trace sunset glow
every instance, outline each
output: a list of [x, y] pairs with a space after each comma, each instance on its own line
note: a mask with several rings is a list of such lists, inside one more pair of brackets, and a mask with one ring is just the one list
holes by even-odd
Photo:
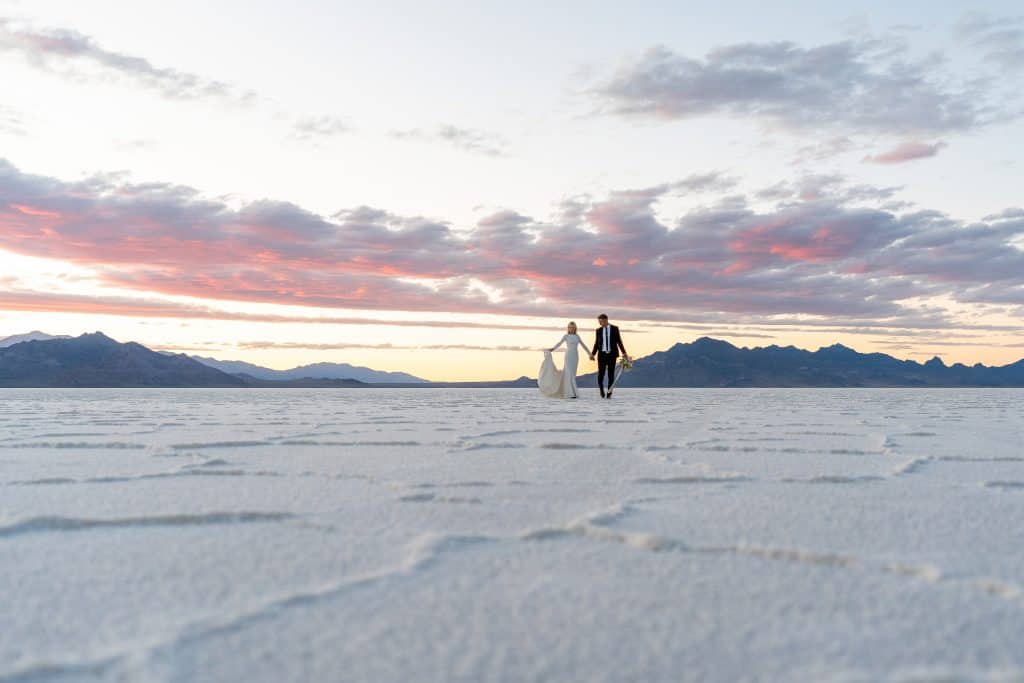
[[[609, 313], [638, 357], [707, 334], [741, 345], [845, 346], [908, 358], [1003, 364], [1024, 357], [1024, 212], [1018, 178], [1022, 128], [1017, 80], [1024, 71], [1024, 45], [986, 39], [1015, 6], [995, 1], [956, 10], [915, 3], [820, 11], [791, 24], [751, 1], [743, 25], [726, 21], [725, 9], [684, 10], [652, 2], [616, 11], [585, 4], [466, 11], [460, 4], [406, 5], [399, 21], [373, 4], [325, 3], [316, 12], [237, 2], [141, 3], [127, 16], [116, 3], [0, 2], [0, 59], [5, 86], [0, 112], [0, 337], [34, 330], [73, 335], [95, 330], [157, 348], [284, 367], [323, 361], [347, 362], [439, 380], [503, 379], [535, 374], [542, 354], [574, 319], [589, 336], [597, 313]], [[389, 35], [383, 47], [366, 37]], [[528, 45], [515, 37], [527, 25]]]

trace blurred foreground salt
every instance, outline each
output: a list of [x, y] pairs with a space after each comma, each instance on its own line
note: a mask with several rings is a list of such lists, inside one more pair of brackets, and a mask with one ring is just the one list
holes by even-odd
[[589, 392], [580, 401], [550, 401], [530, 390], [8, 390], [0, 396], [0, 681], [98, 680], [237, 681], [335, 680], [346, 681], [1020, 680], [1024, 666], [1024, 390], [621, 390], [610, 403]]

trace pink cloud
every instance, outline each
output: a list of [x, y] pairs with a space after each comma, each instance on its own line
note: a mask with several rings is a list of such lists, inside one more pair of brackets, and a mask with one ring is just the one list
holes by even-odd
[[56, 218], [59, 218], [59, 214], [30, 206], [11, 203], [10, 208], [27, 216]]
[[902, 163], [936, 156], [941, 149], [947, 145], [942, 141], [931, 144], [913, 141], [909, 141], [900, 144], [886, 151], [876, 155], [863, 157], [863, 162], [888, 165]]
[[171, 318], [250, 322], [413, 327], [440, 327], [458, 329], [550, 330], [549, 326], [514, 323], [460, 321], [456, 320], [427, 320], [325, 316], [307, 316], [232, 312], [198, 305], [190, 305], [154, 299], [143, 299], [109, 296], [89, 296], [31, 291], [11, 291], [0, 288], [0, 309], [7, 311], [82, 313], [92, 315], [111, 315], [150, 318]]
[[[968, 227], [932, 211], [904, 216], [852, 204], [872, 196], [861, 187], [847, 188], [840, 178], [818, 179], [815, 200], [783, 204], [767, 213], [750, 209], [742, 197], [686, 212], [670, 223], [656, 215], [656, 203], [673, 185], [568, 201], [551, 221], [539, 221], [512, 211], [501, 211], [459, 231], [442, 221], [359, 206], [326, 218], [286, 202], [259, 201], [237, 208], [203, 197], [189, 188], [161, 184], [129, 185], [101, 177], [74, 183], [25, 174], [0, 160], [0, 249], [79, 263], [95, 269], [106, 283], [139, 291], [212, 299], [338, 308], [536, 315], [586, 315], [596, 307], [632, 319], [677, 319], [702, 311], [758, 315], [807, 314], [876, 319], [915, 316], [900, 301], [939, 292], [1004, 299], [1015, 297], [1013, 288], [980, 290], [960, 284], [995, 274], [1021, 285], [1024, 258], [1011, 242], [1024, 228], [1024, 218], [1008, 217]], [[479, 281], [501, 296], [495, 300], [480, 290]], [[933, 244], [948, 235], [956, 247]]]

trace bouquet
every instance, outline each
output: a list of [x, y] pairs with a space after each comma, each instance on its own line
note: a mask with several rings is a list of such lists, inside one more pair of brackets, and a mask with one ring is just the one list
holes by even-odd
[[627, 355], [623, 355], [620, 359], [620, 364], [623, 370], [628, 370], [632, 369], [633, 365], [633, 360]]

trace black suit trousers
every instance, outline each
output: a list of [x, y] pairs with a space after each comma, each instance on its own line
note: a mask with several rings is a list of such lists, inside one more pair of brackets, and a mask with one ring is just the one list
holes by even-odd
[[616, 354], [599, 351], [597, 355], [598, 369], [597, 376], [599, 388], [603, 389], [605, 385], [604, 376], [607, 375], [607, 386], [609, 389], [613, 386], [614, 380], [615, 366], [617, 358]]

